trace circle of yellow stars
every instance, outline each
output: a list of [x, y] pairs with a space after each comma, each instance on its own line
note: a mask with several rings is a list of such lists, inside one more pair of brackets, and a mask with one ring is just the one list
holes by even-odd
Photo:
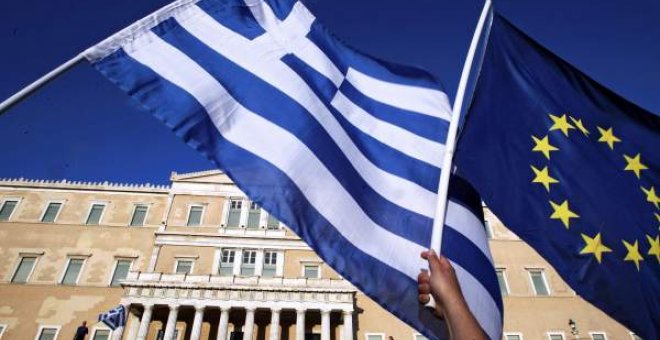
[[[571, 130], [576, 130], [582, 133], [585, 137], [589, 137], [590, 132], [581, 120], [569, 114], [557, 115], [549, 114], [552, 124], [548, 132], [559, 131], [567, 138]], [[580, 252], [581, 255], [593, 255], [600, 265], [604, 254], [611, 253], [612, 249], [603, 243], [601, 232], [591, 236], [580, 232], [584, 245]], [[581, 218], [576, 212], [571, 210], [568, 199], [563, 202], [548, 200], [553, 211], [548, 218], [560, 221], [566, 229], [570, 229], [571, 219], [577, 219]], [[531, 182], [541, 184], [549, 194], [553, 184], [559, 184], [559, 180], [553, 178], [547, 165], [541, 168], [530, 165], [534, 176]], [[549, 162], [553, 153], [561, 150], [550, 143], [549, 134], [542, 136], [531, 136], [534, 144], [531, 152], [540, 152]], [[639, 272], [640, 264], [644, 259], [639, 248], [639, 240], [621, 240], [627, 252], [623, 260], [632, 262]], [[641, 153], [631, 155], [623, 154], [626, 165], [622, 170], [631, 172], [640, 180], [643, 171], [649, 169], [642, 161]], [[597, 141], [606, 145], [613, 152], [617, 144], [623, 142], [615, 134], [612, 127], [604, 127], [596, 126], [600, 136]], [[647, 255], [655, 258], [660, 264], [660, 236], [653, 237], [647, 234], [646, 239], [649, 247]], [[648, 187], [640, 186], [647, 202], [654, 205], [656, 209], [660, 209], [660, 199], [653, 186]], [[655, 212], [656, 219], [660, 222], [660, 214]]]

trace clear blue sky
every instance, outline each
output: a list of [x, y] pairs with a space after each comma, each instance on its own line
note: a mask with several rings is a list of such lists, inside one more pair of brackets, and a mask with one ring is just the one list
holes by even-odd
[[[0, 117], [0, 178], [15, 177], [101, 181], [167, 183], [170, 170], [181, 172], [210, 169], [212, 165], [185, 145], [147, 113], [139, 111], [134, 104], [87, 64], [82, 64]], [[660, 0], [621, 1], [617, 0], [495, 0], [495, 8], [535, 39], [612, 90], [656, 114], [660, 111]], [[423, 67], [440, 78], [453, 99], [467, 50], [483, 1], [426, 0], [305, 0], [306, 4], [327, 27], [354, 47], [384, 59]], [[10, 2], [0, 12], [0, 98], [4, 99], [59, 64], [116, 31], [169, 2], [165, 0], [23, 0]]]

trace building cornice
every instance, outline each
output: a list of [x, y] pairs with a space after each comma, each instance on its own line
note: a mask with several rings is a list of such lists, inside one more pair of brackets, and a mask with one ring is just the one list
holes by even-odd
[[114, 183], [106, 181], [102, 182], [70, 181], [65, 179], [59, 180], [39, 180], [19, 178], [0, 178], [0, 188], [19, 189], [62, 190], [87, 191], [125, 192], [136, 193], [167, 194], [170, 189], [170, 185], [155, 185], [148, 183], [137, 184], [125, 183]]

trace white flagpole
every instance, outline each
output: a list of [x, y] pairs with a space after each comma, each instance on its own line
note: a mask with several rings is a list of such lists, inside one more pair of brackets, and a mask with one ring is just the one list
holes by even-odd
[[15, 94], [8, 98], [0, 104], [0, 115], [9, 108], [23, 99], [49, 82], [61, 74], [70, 69], [84, 59], [84, 55], [81, 53], [72, 58], [25, 87]]
[[448, 197], [448, 189], [450, 177], [452, 170], [452, 164], [453, 156], [455, 151], [458, 128], [467, 84], [473, 62], [482, 32], [489, 12], [492, 5], [491, 0], [486, 0], [483, 8], [471, 42], [462, 72], [452, 111], [452, 117], [450, 123], [443, 162], [438, 191], [438, 199], [433, 227], [431, 243], [431, 248], [439, 254], [441, 253], [442, 236], [444, 227]]

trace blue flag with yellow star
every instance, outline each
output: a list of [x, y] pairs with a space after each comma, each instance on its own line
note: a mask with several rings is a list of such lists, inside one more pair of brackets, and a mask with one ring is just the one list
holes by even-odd
[[495, 13], [472, 101], [459, 139], [455, 161], [457, 173], [467, 179], [477, 188], [485, 202], [504, 224], [543, 256], [578, 294], [645, 339], [660, 339], [660, 238], [658, 234], [660, 219], [660, 118], [613, 93], [533, 41], [499, 15]]

